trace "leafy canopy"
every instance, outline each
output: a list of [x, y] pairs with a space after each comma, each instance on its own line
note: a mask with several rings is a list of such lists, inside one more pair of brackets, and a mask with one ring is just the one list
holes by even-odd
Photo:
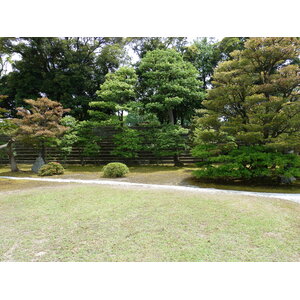
[[138, 70], [140, 77], [140, 88], [141, 100], [148, 111], [157, 113], [159, 118], [162, 123], [167, 122], [174, 124], [179, 120], [188, 122], [195, 109], [201, 107], [201, 100], [203, 97], [203, 93], [200, 88], [198, 78], [198, 72], [192, 64], [183, 60], [182, 55], [175, 50], [171, 49], [165, 50], [156, 50], [147, 52], [141, 61]]
[[300, 69], [298, 64], [291, 64], [292, 60], [300, 55], [300, 41], [295, 38], [251, 38], [245, 42], [245, 49], [241, 51], [236, 51], [231, 54], [233, 59], [222, 63], [217, 67], [214, 74], [213, 89], [208, 91], [208, 99], [202, 102], [206, 109], [199, 112], [203, 115], [196, 119], [196, 127], [197, 143], [209, 143], [216, 144], [234, 142], [238, 145], [260, 145], [267, 144], [277, 149], [300, 150], [299, 132], [300, 128], [300, 94], [299, 90], [300, 78]]
[[61, 125], [60, 122], [63, 116], [63, 114], [69, 111], [69, 109], [64, 109], [60, 103], [56, 101], [53, 101], [47, 98], [39, 98], [36, 100], [24, 100], [24, 102], [30, 106], [30, 110], [23, 107], [17, 108], [18, 112], [17, 115], [22, 118], [15, 118], [13, 121], [18, 127], [16, 134], [16, 137], [20, 140], [30, 143], [34, 145], [39, 145], [47, 141], [55, 141], [55, 139], [63, 134], [67, 129], [67, 127]]
[[105, 77], [105, 81], [97, 92], [97, 94], [102, 101], [93, 101], [88, 105], [95, 110], [90, 110], [89, 112], [91, 116], [98, 120], [104, 119], [108, 119], [110, 114], [118, 113], [119, 119], [121, 121], [123, 121], [123, 114], [124, 110], [129, 110], [129, 106], [130, 102], [135, 100], [136, 94], [135, 88], [137, 81], [137, 76], [134, 69], [130, 67], [122, 67], [113, 73], [108, 73]]

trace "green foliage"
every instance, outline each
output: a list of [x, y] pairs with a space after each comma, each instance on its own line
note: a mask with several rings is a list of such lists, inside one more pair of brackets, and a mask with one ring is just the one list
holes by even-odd
[[38, 174], [40, 176], [48, 176], [59, 175], [64, 174], [64, 169], [62, 165], [60, 163], [56, 162], [51, 162], [49, 163], [44, 165], [39, 169]]
[[300, 97], [299, 90], [300, 78], [299, 65], [291, 64], [294, 58], [300, 56], [300, 41], [295, 38], [250, 38], [245, 43], [245, 49], [231, 53], [232, 59], [218, 65], [214, 73], [214, 88], [208, 91], [208, 99], [202, 102], [206, 109], [199, 112], [200, 116], [195, 119], [195, 126], [199, 132], [198, 137], [204, 143], [223, 143], [231, 140], [240, 145], [249, 145], [266, 144], [277, 148], [300, 151], [300, 141], [299, 137], [300, 125]]
[[70, 116], [64, 116], [66, 117], [62, 118], [60, 124], [68, 128], [64, 134], [57, 142], [59, 148], [64, 160], [68, 157], [67, 156], [71, 153], [74, 143], [75, 145], [78, 141], [79, 137], [78, 138], [78, 133], [79, 121], [77, 121], [74, 117]]
[[129, 38], [130, 42], [130, 44], [134, 52], [141, 58], [143, 58], [148, 51], [158, 50], [156, 49], [164, 50], [172, 48], [178, 50], [176, 51], [182, 52], [187, 42], [187, 38], [183, 37], [139, 37], [135, 38]]
[[147, 146], [147, 150], [151, 151], [158, 159], [165, 156], [169, 156], [180, 155], [184, 151], [185, 151], [187, 147], [186, 143], [187, 141], [185, 136], [188, 132], [188, 130], [181, 127], [177, 125], [165, 125], [160, 128], [156, 128], [151, 130], [146, 130], [145, 137]]
[[6, 113], [7, 115], [8, 110], [2, 107], [3, 102], [7, 99], [7, 96], [1, 95], [0, 96], [0, 134], [2, 135], [13, 136], [17, 129], [17, 125], [14, 124], [11, 119], [7, 118]]
[[182, 55], [173, 49], [157, 50], [147, 52], [140, 62], [138, 70], [140, 76], [139, 81], [139, 88], [141, 96], [141, 100], [144, 104], [147, 111], [156, 113], [162, 124], [168, 122], [172, 124], [179, 122], [188, 122], [195, 109], [201, 107], [201, 100], [204, 95], [199, 86], [198, 73], [194, 66], [191, 63], [184, 61]]
[[278, 181], [280, 177], [285, 177], [300, 176], [300, 156], [293, 154], [284, 154], [262, 146], [244, 146], [227, 151], [221, 152], [216, 146], [210, 145], [199, 145], [193, 149], [192, 154], [197, 157], [203, 159], [203, 161], [200, 165], [202, 169], [195, 171], [194, 174], [197, 178], [214, 179], [229, 180], [234, 180], [238, 179], [243, 180], [255, 180], [266, 179]]
[[4, 85], [5, 93], [19, 105], [23, 99], [34, 99], [40, 97], [40, 92], [45, 93], [47, 97], [61, 102], [63, 106], [72, 109], [72, 115], [81, 120], [88, 119], [88, 103], [96, 99], [96, 91], [104, 80], [104, 76], [109, 72], [117, 69], [124, 58], [124, 43], [123, 38], [87, 37], [72, 37], [66, 38], [44, 37], [27, 37], [25, 38], [10, 38], [5, 41], [3, 52], [10, 54], [13, 57], [17, 56], [19, 59], [13, 61], [14, 70], [5, 76], [3, 81]]
[[122, 157], [127, 158], [136, 158], [138, 157], [138, 153], [142, 148], [142, 139], [139, 132], [137, 130], [129, 128], [123, 128], [122, 131], [114, 136], [114, 140], [115, 148], [112, 152], [112, 154]]
[[148, 112], [141, 114], [137, 112], [129, 112], [125, 119], [125, 124], [131, 126], [158, 126], [161, 124], [160, 123], [155, 113]]
[[219, 50], [214, 39], [201, 38], [194, 41], [192, 45], [186, 48], [184, 54], [184, 59], [190, 62], [195, 66], [199, 73], [199, 78], [203, 84], [203, 88], [206, 89], [210, 83], [211, 78], [214, 69], [220, 60]]
[[65, 116], [61, 121], [61, 125], [68, 127], [68, 129], [61, 138], [57, 142], [60, 150], [62, 154], [63, 159], [66, 159], [71, 152], [74, 146], [80, 147], [81, 151], [80, 155], [82, 164], [84, 164], [86, 157], [91, 157], [99, 155], [101, 147], [100, 147], [99, 143], [102, 139], [94, 133], [94, 128], [100, 125], [96, 122], [88, 121], [77, 121], [74, 117], [70, 116]]
[[96, 120], [105, 120], [109, 118], [109, 115], [117, 113], [121, 122], [123, 121], [123, 114], [124, 110], [128, 110], [128, 105], [130, 102], [135, 100], [136, 94], [135, 90], [135, 86], [137, 82], [137, 76], [134, 69], [129, 67], [122, 67], [113, 73], [108, 73], [105, 77], [105, 82], [101, 86], [99, 91], [97, 91], [97, 95], [99, 96], [102, 101], [94, 101], [90, 103], [90, 107], [94, 109], [89, 111], [90, 115]]
[[244, 37], [224, 37], [220, 42], [216, 43], [215, 47], [216, 46], [220, 61], [228, 60], [228, 59], [232, 58], [231, 53], [232, 53], [236, 50], [243, 50], [245, 47], [245, 42], [246, 42], [248, 38]]
[[104, 177], [114, 178], [119, 177], [124, 177], [129, 171], [128, 167], [124, 164], [122, 163], [114, 162], [106, 165], [103, 169]]
[[88, 157], [95, 156], [99, 155], [101, 147], [100, 147], [99, 143], [101, 140], [101, 138], [94, 134], [93, 130], [97, 125], [97, 123], [90, 121], [82, 121], [78, 123], [78, 131], [77, 136], [78, 134], [78, 139], [76, 145], [77, 145], [82, 148], [82, 160], [84, 160], [84, 157]]
[[138, 102], [131, 102], [129, 106], [129, 110], [128, 114], [125, 118], [125, 124], [128, 126], [159, 126], [160, 124], [156, 114], [151, 112], [147, 111], [142, 103]]
[[295, 154], [284, 154], [293, 150], [296, 154], [300, 149], [300, 95], [299, 90], [300, 78], [299, 65], [293, 63], [294, 59], [300, 56], [300, 40], [295, 38], [250, 38], [245, 42], [243, 50], [235, 51], [230, 54], [231, 59], [218, 65], [214, 73], [213, 88], [208, 91], [208, 99], [202, 102], [206, 109], [197, 111], [199, 115], [194, 119], [194, 147], [193, 154], [204, 159], [205, 168], [196, 172], [196, 176], [205, 178], [238, 179], [249, 179], [267, 178], [277, 180], [280, 176], [289, 177], [299, 175], [299, 159]]

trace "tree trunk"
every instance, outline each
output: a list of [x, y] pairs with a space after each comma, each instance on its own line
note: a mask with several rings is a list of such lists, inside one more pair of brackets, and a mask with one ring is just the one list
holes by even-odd
[[[174, 114], [173, 109], [169, 109], [168, 111], [169, 119], [169, 123], [173, 125], [175, 124]], [[174, 154], [173, 158], [174, 162], [174, 166], [183, 166], [183, 164], [184, 163], [180, 162], [179, 156], [176, 152], [176, 154]]]
[[174, 125], [174, 114], [172, 109], [170, 109], [168, 110], [169, 122], [170, 124]]
[[174, 154], [173, 158], [174, 162], [174, 166], [179, 167], [181, 167], [185, 165], [180, 161], [179, 156], [177, 153], [175, 154]]
[[124, 123], [123, 125], [124, 121], [123, 123], [124, 119], [123, 114], [124, 111], [122, 110], [120, 113], [120, 114], [119, 118], [121, 122], [121, 127], [123, 127]]
[[42, 141], [41, 146], [41, 154], [40, 152], [42, 159], [43, 157], [43, 159], [46, 164], [46, 150], [45, 143], [46, 142]]
[[8, 155], [11, 168], [11, 172], [18, 172], [19, 170], [17, 166], [17, 165], [13, 149], [13, 146], [14, 140], [11, 139], [8, 143], [7, 146], [7, 153]]

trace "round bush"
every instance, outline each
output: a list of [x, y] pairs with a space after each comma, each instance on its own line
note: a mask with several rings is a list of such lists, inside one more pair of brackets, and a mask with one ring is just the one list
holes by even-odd
[[105, 166], [104, 166], [103, 170], [104, 174], [104, 177], [114, 178], [119, 177], [124, 177], [129, 171], [128, 167], [125, 164], [121, 163], [113, 162], [115, 163], [110, 163]]
[[44, 165], [39, 169], [38, 174], [40, 176], [46, 176], [59, 175], [64, 174], [64, 169], [62, 165], [60, 163], [56, 162], [51, 162], [49, 163]]

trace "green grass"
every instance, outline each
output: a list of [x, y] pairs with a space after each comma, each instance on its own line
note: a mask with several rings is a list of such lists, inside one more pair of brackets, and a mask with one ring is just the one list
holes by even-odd
[[0, 261], [7, 261], [300, 261], [300, 205], [288, 201], [233, 195], [215, 195], [174, 191], [68, 184], [70, 185], [42, 185], [38, 189], [34, 183], [24, 182], [31, 189], [17, 192], [0, 192]]

